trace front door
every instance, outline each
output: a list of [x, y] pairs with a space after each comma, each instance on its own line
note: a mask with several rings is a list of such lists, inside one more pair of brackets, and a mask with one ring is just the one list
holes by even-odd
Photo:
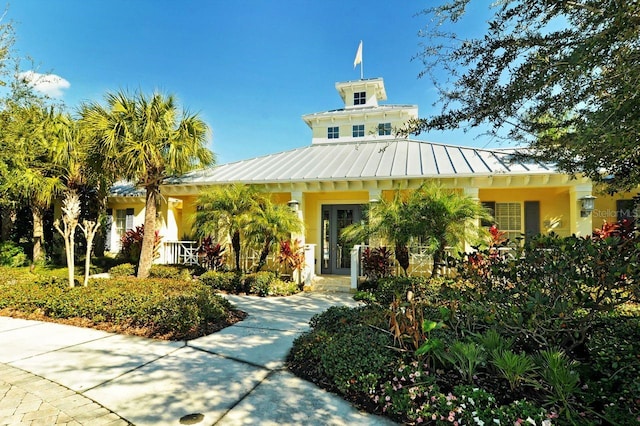
[[340, 236], [342, 229], [361, 220], [361, 205], [322, 205], [322, 245], [321, 249], [322, 257], [321, 274], [344, 275], [349, 275], [351, 264], [351, 249], [354, 244], [345, 242]]

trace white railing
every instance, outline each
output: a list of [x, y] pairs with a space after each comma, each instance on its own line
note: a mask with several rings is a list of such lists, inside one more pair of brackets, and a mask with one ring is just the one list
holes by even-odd
[[190, 265], [199, 264], [198, 255], [199, 243], [196, 241], [181, 240], [179, 241], [163, 241], [163, 251], [160, 260], [162, 264], [183, 264]]

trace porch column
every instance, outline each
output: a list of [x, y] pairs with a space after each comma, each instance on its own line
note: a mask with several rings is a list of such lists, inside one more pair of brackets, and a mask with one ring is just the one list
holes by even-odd
[[[291, 207], [297, 214], [300, 219], [304, 225], [304, 212], [305, 206], [303, 194], [301, 191], [291, 191], [291, 198], [289, 204]], [[302, 233], [296, 233], [291, 235], [292, 240], [299, 239], [302, 245], [305, 245], [305, 240], [304, 229]]]
[[[479, 193], [479, 188], [475, 187], [463, 187], [463, 194], [468, 197], [475, 201], [476, 203], [480, 204]], [[480, 227], [479, 219], [474, 220], [469, 220], [469, 226], [473, 226]], [[474, 251], [468, 241], [465, 241], [465, 252], [470, 253], [468, 252]]]
[[592, 214], [591, 212], [582, 212], [582, 203], [581, 198], [592, 195], [592, 184], [581, 184], [571, 187], [569, 193], [570, 233], [579, 236], [587, 236], [591, 235], [593, 231]]

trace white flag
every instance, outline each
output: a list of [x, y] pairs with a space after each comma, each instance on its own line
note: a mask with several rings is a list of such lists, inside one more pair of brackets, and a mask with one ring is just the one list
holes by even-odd
[[354, 70], [357, 65], [362, 63], [362, 53], [363, 43], [364, 42], [360, 41], [359, 45], [354, 61]]

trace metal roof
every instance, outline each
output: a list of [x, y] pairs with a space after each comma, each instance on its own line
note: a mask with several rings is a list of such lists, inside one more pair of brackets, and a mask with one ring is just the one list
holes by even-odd
[[435, 178], [473, 176], [546, 174], [557, 172], [553, 166], [537, 162], [511, 162], [512, 151], [483, 149], [434, 143], [422, 141], [401, 139], [396, 140], [314, 144], [309, 146], [214, 167], [188, 173], [181, 177], [169, 180], [166, 184], [183, 184], [266, 183], [319, 181], [404, 179], [411, 178]]

